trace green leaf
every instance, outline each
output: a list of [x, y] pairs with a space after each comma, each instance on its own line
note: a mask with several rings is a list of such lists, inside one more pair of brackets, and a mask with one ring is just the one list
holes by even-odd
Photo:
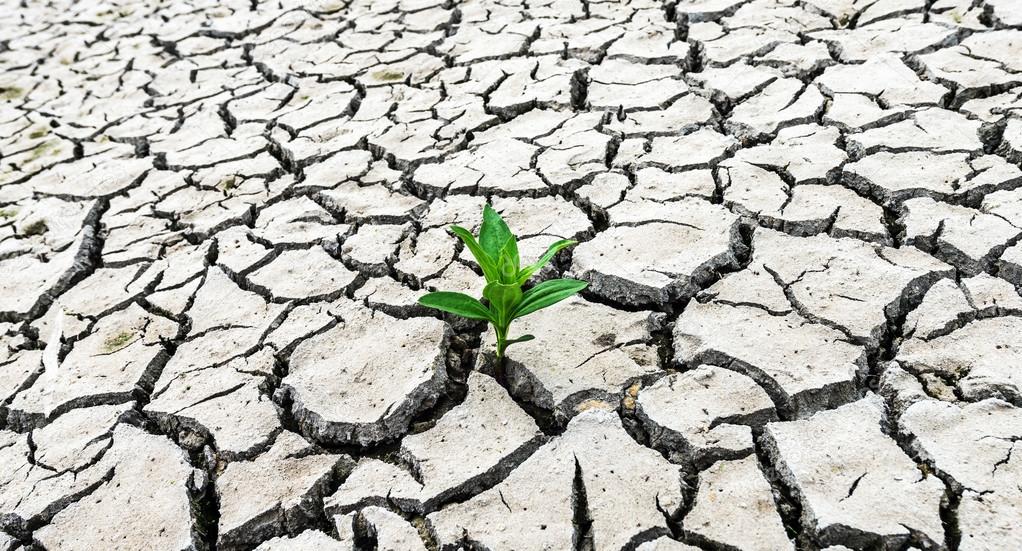
[[[482, 248], [492, 259], [497, 260], [500, 256], [501, 250], [505, 247], [509, 240], [514, 241], [514, 236], [507, 225], [497, 212], [488, 204], [484, 206], [483, 215], [483, 221], [480, 229], [479, 242]], [[517, 263], [517, 246], [514, 244], [514, 258]]]
[[495, 262], [495, 258], [490, 257], [483, 249], [472, 234], [464, 228], [453, 224], [450, 228], [452, 232], [462, 240], [470, 251], [482, 270], [486, 281], [497, 281], [499, 278], [499, 273]]
[[498, 270], [501, 283], [519, 286], [516, 281], [516, 277], [518, 272], [518, 268], [515, 264], [511, 255], [505, 247], [501, 251], [498, 263]]
[[512, 234], [504, 244], [501, 249], [502, 253], [506, 251], [513, 261], [514, 267], [516, 274], [520, 267], [520, 257], [516, 237]]
[[505, 341], [506, 345], [530, 341], [535, 339], [534, 335], [528, 334], [516, 338]]
[[520, 287], [514, 284], [505, 284], [494, 282], [488, 284], [485, 288], [483, 294], [486, 299], [490, 302], [491, 308], [496, 315], [495, 324], [505, 327], [513, 319], [511, 315], [519, 305], [523, 298], [523, 294]]
[[550, 261], [558, 252], [567, 247], [577, 244], [577, 241], [571, 240], [559, 240], [548, 247], [547, 251], [543, 254], [537, 262], [520, 271], [516, 280], [520, 285], [525, 283], [534, 273], [538, 271]]
[[549, 306], [578, 293], [588, 285], [586, 282], [570, 279], [555, 279], [542, 282], [523, 294], [522, 300], [517, 309], [513, 314], [511, 319], [515, 319]]
[[475, 319], [491, 321], [493, 317], [489, 309], [478, 300], [462, 293], [454, 292], [431, 292], [419, 298], [419, 304], [471, 319]]

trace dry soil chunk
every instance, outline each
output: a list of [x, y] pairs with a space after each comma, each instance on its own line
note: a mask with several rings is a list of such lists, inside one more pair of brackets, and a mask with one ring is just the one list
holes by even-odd
[[703, 304], [692, 302], [679, 317], [674, 330], [675, 356], [678, 361], [693, 364], [705, 362], [729, 366], [751, 377], [769, 390], [779, 407], [787, 413], [805, 416], [831, 404], [849, 401], [856, 395], [855, 382], [866, 367], [865, 354], [862, 348], [848, 343], [839, 332], [809, 321], [793, 313], [782, 315], [772, 314], [753, 303], [734, 305], [714, 301]]
[[505, 193], [522, 193], [546, 189], [546, 185], [534, 170], [534, 159], [539, 150], [536, 146], [519, 139], [502, 138], [484, 143], [474, 148], [456, 153], [445, 158], [442, 162], [420, 165], [413, 174], [414, 181], [428, 191], [438, 194], [470, 192], [478, 188], [489, 190], [498, 190]]
[[935, 400], [920, 401], [908, 408], [899, 420], [900, 430], [913, 436], [912, 447], [942, 472], [946, 473], [962, 488], [968, 488], [975, 492], [999, 491], [1014, 476], [1013, 470], [1022, 467], [1018, 460], [1013, 460], [1013, 451], [1022, 446], [1022, 410], [998, 399], [988, 399], [975, 403], [954, 404]]
[[841, 135], [837, 129], [814, 124], [791, 126], [779, 131], [775, 139], [769, 143], [741, 149], [735, 153], [735, 160], [757, 165], [766, 168], [772, 168], [791, 177], [795, 184], [819, 184], [835, 182], [838, 168], [847, 160], [847, 154], [835, 144]]
[[407, 226], [397, 225], [363, 225], [358, 229], [357, 233], [344, 239], [341, 249], [341, 254], [346, 263], [353, 264], [360, 270], [375, 275], [386, 275], [388, 270], [387, 262], [395, 259], [398, 245], [408, 230]]
[[694, 81], [702, 83], [703, 87], [731, 101], [738, 101], [758, 92], [771, 83], [779, 79], [780, 75], [777, 71], [770, 68], [753, 65], [741, 61], [724, 67], [711, 67], [697, 73], [692, 73], [691, 77]]
[[[473, 372], [468, 379], [468, 396], [464, 402], [447, 413], [429, 430], [405, 437], [402, 441], [399, 454], [410, 464], [424, 485], [423, 494], [430, 499], [441, 501], [462, 487], [506, 474], [508, 468], [503, 463], [510, 463], [526, 453], [532, 445], [538, 444], [540, 435], [534, 421], [511, 400], [506, 391], [490, 377]], [[458, 462], [449, 459], [459, 456], [468, 448], [473, 452]]]
[[634, 443], [621, 426], [616, 413], [593, 408], [575, 417], [561, 436], [538, 450], [499, 484], [467, 501], [449, 506], [426, 517], [441, 545], [453, 545], [467, 535], [468, 539], [492, 549], [547, 550], [572, 548], [574, 535], [573, 516], [576, 507], [586, 507], [580, 500], [581, 491], [585, 491], [595, 550], [617, 550], [638, 537], [667, 531], [662, 511], [674, 512], [680, 504], [680, 471], [657, 453]]
[[432, 228], [415, 235], [409, 235], [401, 242], [398, 252], [398, 260], [393, 264], [393, 268], [399, 275], [421, 283], [436, 277], [453, 263], [456, 253], [455, 249], [457, 241], [451, 235], [447, 229], [439, 228]]
[[340, 534], [345, 535], [350, 531], [356, 540], [375, 542], [375, 548], [379, 551], [427, 551], [417, 528], [397, 514], [383, 507], [369, 506], [353, 514], [334, 517], [335, 523]]
[[[835, 45], [839, 53], [839, 60], [845, 62], [868, 62], [873, 58], [885, 54], [903, 55], [925, 51], [944, 44], [954, 37], [954, 29], [931, 22], [924, 23], [914, 18], [894, 18], [874, 22], [851, 29], [826, 30], [813, 33], [812, 37]], [[888, 56], [883, 59], [895, 59]]]
[[766, 392], [747, 376], [717, 366], [703, 365], [691, 371], [670, 374], [640, 391], [637, 401], [637, 414], [650, 436], [650, 444], [671, 454], [683, 451], [698, 462], [717, 457], [740, 457], [752, 452], [752, 431], [747, 425], [761, 424], [776, 418], [772, 402]]
[[806, 85], [796, 79], [778, 79], [765, 87], [763, 91], [738, 105], [731, 113], [725, 125], [733, 134], [741, 139], [759, 139], [765, 136], [772, 136], [781, 128], [812, 122], [823, 108], [825, 98], [815, 85]]
[[905, 225], [906, 243], [934, 252], [935, 256], [946, 259], [968, 275], [976, 274], [984, 270], [999, 256], [1002, 251], [1022, 234], [1022, 230], [1006, 220], [1003, 216], [987, 213], [966, 207], [933, 200], [929, 198], [916, 198], [904, 202], [905, 213], [901, 221]]
[[879, 152], [844, 166], [844, 180], [852, 186], [870, 194], [886, 204], [892, 204], [896, 201], [915, 197], [926, 196], [939, 199], [964, 194], [991, 191], [999, 187], [1011, 184], [1022, 176], [1022, 172], [999, 157], [991, 155], [972, 159], [965, 153], [953, 153], [939, 154], [926, 151], [912, 151], [900, 153]]
[[640, 110], [626, 112], [622, 110], [604, 127], [614, 132], [619, 132], [626, 136], [642, 136], [684, 133], [693, 131], [714, 121], [715, 115], [713, 104], [706, 99], [693, 93], [688, 93], [670, 102], [668, 106], [662, 109]]
[[1017, 27], [1022, 24], [1022, 9], [1016, 4], [1007, 0], [989, 0], [987, 5], [992, 7], [993, 17], [998, 24], [1005, 27], [1012, 26]]
[[717, 19], [721, 16], [734, 13], [744, 2], [741, 0], [681, 0], [675, 3], [675, 8], [679, 14], [685, 16], [690, 22], [697, 22]]
[[680, 72], [676, 67], [669, 65], [652, 65], [631, 63], [627, 61], [610, 59], [591, 69], [588, 74], [590, 82], [586, 97], [590, 107], [594, 109], [621, 109], [628, 110], [658, 108], [665, 107], [669, 102], [688, 91], [688, 86], [679, 78]]
[[939, 512], [944, 486], [935, 476], [926, 476], [881, 428], [884, 412], [883, 400], [873, 394], [863, 399], [833, 410], [818, 413], [806, 420], [768, 424], [764, 433], [766, 448], [780, 475], [802, 504], [802, 522], [826, 544], [841, 542], [863, 545], [901, 546], [917, 534], [932, 545], [944, 542], [944, 532]]
[[217, 265], [226, 272], [236, 274], [249, 271], [257, 262], [270, 256], [271, 252], [267, 246], [254, 240], [246, 227], [242, 226], [234, 226], [218, 233], [214, 237], [217, 255]]
[[646, 542], [637, 547], [635, 551], [697, 551], [699, 548], [687, 545], [676, 540], [674, 540], [666, 536], [663, 536], [652, 541]]
[[707, 469], [699, 473], [699, 485], [694, 506], [683, 519], [683, 529], [714, 542], [749, 551], [778, 551], [795, 548], [786, 533], [775, 506], [772, 490], [760, 469], [756, 457], [748, 457], [740, 460], [717, 462]]
[[913, 448], [941, 472], [947, 474], [963, 493], [958, 509], [958, 526], [962, 533], [960, 549], [988, 549], [1016, 547], [1022, 544], [1022, 531], [1017, 521], [1022, 513], [1022, 493], [1016, 485], [1022, 474], [1022, 410], [995, 398], [975, 403], [959, 405], [932, 400], [920, 401], [909, 408], [899, 420], [900, 430], [911, 435]]
[[947, 89], [937, 84], [921, 80], [896, 54], [882, 54], [874, 56], [860, 64], [837, 65], [827, 68], [821, 76], [816, 79], [823, 93], [830, 95], [841, 93], [857, 93], [879, 98], [889, 105], [906, 105], [913, 106], [938, 104], [942, 97], [948, 93]]
[[316, 515], [315, 510], [322, 499], [323, 493], [343, 468], [352, 466], [348, 456], [320, 453], [299, 435], [285, 431], [280, 434], [271, 448], [253, 460], [232, 463], [217, 477], [216, 488], [220, 512], [218, 537], [220, 547], [230, 547], [256, 543], [285, 533], [297, 533]]
[[157, 370], [165, 359], [164, 340], [172, 338], [178, 330], [176, 324], [164, 318], [150, 314], [135, 303], [103, 318], [94, 326], [91, 335], [77, 342], [59, 365], [48, 366], [30, 388], [20, 392], [10, 404], [12, 415], [26, 422], [77, 407], [130, 401], [137, 389], [145, 391], [152, 388]]
[[425, 203], [414, 197], [393, 192], [382, 185], [377, 184], [360, 187], [357, 183], [349, 181], [341, 184], [332, 189], [320, 192], [316, 196], [328, 210], [341, 214], [348, 221], [369, 221], [379, 223], [401, 223], [425, 209]]
[[6, 275], [0, 281], [0, 313], [17, 319], [31, 312], [45, 301], [44, 293], [58, 294], [63, 290], [90, 265], [89, 252], [95, 244], [94, 233], [91, 227], [86, 227], [78, 236], [73, 244], [57, 254], [45, 255], [24, 254], [0, 261], [0, 271]]
[[998, 273], [1007, 280], [1013, 282], [1018, 286], [1018, 282], [1022, 282], [1022, 244], [1016, 244], [1006, 249], [997, 261]]
[[105, 452], [118, 417], [130, 409], [130, 403], [112, 406], [98, 406], [73, 410], [61, 416], [46, 426], [33, 432], [34, 459], [39, 464], [60, 472], [69, 471], [78, 471], [89, 466], [99, 456]]
[[722, 184], [724, 204], [744, 215], [757, 218], [761, 224], [795, 235], [812, 235], [827, 232], [835, 236], [848, 236], [883, 242], [890, 242], [883, 224], [883, 211], [881, 207], [843, 187], [834, 185], [789, 185], [778, 174], [759, 165], [735, 160], [728, 160], [721, 164], [719, 175]]
[[612, 58], [619, 57], [625, 59], [647, 62], [687, 63], [691, 45], [685, 42], [680, 42], [674, 39], [673, 29], [665, 19], [655, 14], [646, 21], [642, 21], [645, 26], [628, 31], [607, 50], [607, 55]]
[[257, 547], [255, 551], [355, 551], [354, 543], [350, 541], [342, 541], [332, 538], [325, 533], [317, 530], [307, 530], [293, 537], [285, 536], [279, 536], [266, 541]]
[[978, 154], [983, 151], [983, 144], [979, 136], [981, 123], [956, 112], [934, 107], [918, 111], [908, 119], [885, 126], [866, 130], [849, 136], [847, 144], [849, 153], [859, 157], [886, 150], [895, 151], [927, 150], [934, 152], [962, 152]]
[[825, 44], [819, 41], [811, 41], [804, 44], [785, 43], [779, 45], [764, 55], [761, 56], [756, 60], [765, 65], [779, 69], [785, 76], [803, 79], [809, 75], [813, 74], [834, 63]]
[[254, 234], [277, 245], [313, 243], [336, 238], [337, 234], [344, 234], [349, 226], [336, 223], [335, 219], [329, 212], [307, 197], [303, 196], [274, 204], [260, 211], [252, 230]]
[[304, 433], [319, 442], [370, 444], [397, 436], [405, 431], [412, 417], [432, 405], [443, 388], [446, 378], [447, 330], [442, 322], [431, 318], [396, 319], [384, 314], [353, 308], [336, 327], [302, 342], [291, 355], [288, 373], [282, 381], [281, 395], [291, 400], [291, 408]]
[[209, 269], [187, 313], [191, 323], [189, 335], [179, 346], [160, 374], [160, 378], [155, 386], [156, 394], [163, 392], [173, 381], [186, 374], [222, 365], [257, 351], [263, 335], [284, 309], [283, 305], [269, 303], [256, 293], [242, 290], [219, 268]]
[[997, 316], [1022, 310], [1022, 299], [1010, 283], [985, 273], [972, 277], [963, 279], [958, 283], [948, 279], [942, 280], [930, 288], [920, 305], [906, 317], [903, 332], [905, 336], [928, 340], [947, 334], [978, 318]]
[[111, 466], [101, 461], [111, 444], [113, 428], [118, 418], [130, 405], [80, 408], [64, 414], [43, 428], [24, 435], [6, 431], [0, 432], [0, 487], [0, 527], [15, 533], [25, 533], [30, 525], [44, 523], [69, 504], [92, 491], [106, 480]]
[[903, 343], [896, 358], [907, 369], [916, 373], [932, 373], [956, 380], [963, 397], [969, 400], [979, 400], [990, 397], [1004, 399], [1016, 405], [1022, 405], [1022, 372], [1017, 368], [1022, 349], [1018, 344], [1018, 335], [1022, 328], [1022, 319], [1012, 316], [976, 320], [949, 334], [931, 340], [911, 339]]
[[738, 148], [738, 141], [732, 136], [721, 134], [712, 129], [704, 128], [692, 133], [678, 137], [672, 136], [653, 138], [651, 148], [636, 159], [636, 163], [642, 165], [651, 165], [680, 170], [711, 167]]
[[236, 359], [225, 365], [183, 373], [153, 395], [151, 401], [142, 408], [152, 414], [165, 430], [174, 431], [183, 428], [202, 435], [210, 434], [220, 454], [229, 459], [264, 447], [280, 429], [277, 413], [269, 397], [260, 391], [266, 377], [273, 373], [274, 364], [270, 349], [264, 349], [252, 356]]
[[[795, 309], [811, 319], [820, 321], [866, 343], [876, 343], [888, 319], [893, 319], [903, 309], [905, 297], [919, 297], [937, 280], [952, 273], [951, 267], [919, 251], [911, 249], [896, 249], [867, 244], [853, 239], [833, 239], [823, 236], [797, 238], [769, 230], [761, 230], [756, 233], [751, 267], [760, 267], [782, 287]], [[795, 250], [799, 251], [793, 259], [791, 252]]]
[[1010, 119], [1006, 124], [998, 152], [1006, 158], [1017, 164], [1022, 162], [1022, 122], [1018, 119]]
[[862, 130], [892, 123], [905, 117], [910, 108], [903, 106], [896, 106], [890, 107], [882, 106], [878, 99], [863, 94], [853, 93], [834, 93], [831, 97], [831, 101], [826, 112], [822, 118], [825, 123], [849, 130]]
[[919, 56], [919, 60], [929, 78], [956, 88], [955, 105], [960, 105], [967, 100], [978, 97], [982, 98], [1022, 82], [1022, 64], [1017, 59], [1017, 51], [1022, 32], [1015, 30], [1002, 30], [989, 32], [977, 33], [966, 38], [956, 47], [942, 49]]
[[[517, 406], [504, 389], [489, 376], [474, 372], [469, 376], [467, 397], [463, 403], [444, 414], [436, 424], [426, 431], [404, 437], [398, 455], [415, 477], [399, 466], [368, 459], [362, 460], [337, 492], [325, 501], [328, 511], [348, 512], [358, 505], [368, 503], [399, 503], [402, 507], [415, 512], [430, 511], [450, 498], [479, 492], [488, 482], [501, 479], [540, 444], [542, 439], [535, 422]], [[464, 456], [462, 461], [450, 461], [451, 457]], [[473, 449], [472, 455], [463, 456], [465, 449]]]
[[949, 279], [943, 279], [929, 289], [920, 305], [906, 316], [903, 334], [907, 336], [917, 336], [924, 339], [928, 339], [936, 333], [943, 331], [952, 322], [960, 316], [964, 316], [973, 310], [968, 298], [954, 281]]
[[0, 403], [7, 403], [17, 391], [31, 381], [32, 377], [43, 370], [41, 351], [20, 351], [0, 362]]
[[916, 402], [930, 398], [922, 384], [915, 376], [901, 368], [894, 362], [887, 362], [884, 366], [879, 385], [879, 392], [886, 399], [891, 401], [895, 413], [899, 414]]
[[408, 466], [385, 462], [377, 459], [365, 457], [360, 460], [335, 493], [325, 499], [325, 509], [328, 514], [341, 513], [347, 515], [361, 507], [369, 505], [396, 506], [403, 510], [417, 513], [423, 511], [423, 484], [412, 476]]
[[292, 250], [283, 252], [268, 265], [261, 268], [249, 275], [248, 280], [259, 288], [268, 290], [273, 298], [279, 300], [295, 299], [308, 300], [329, 300], [338, 296], [355, 280], [357, 273], [350, 271], [340, 262], [329, 255], [322, 247], [315, 246], [306, 250]]
[[113, 471], [111, 478], [97, 489], [57, 514], [50, 523], [34, 533], [34, 538], [48, 549], [76, 550], [111, 549], [184, 549], [193, 546], [188, 483], [193, 471], [183, 451], [167, 438], [146, 433], [134, 427], [121, 424], [114, 432], [112, 448], [107, 452], [100, 464]]
[[702, 47], [702, 53], [705, 65], [716, 66], [728, 65], [743, 57], [756, 55], [768, 52], [779, 44], [788, 43], [795, 43], [799, 41], [798, 36], [788, 31], [756, 27], [742, 27], [726, 32], [718, 25], [711, 23], [689, 26], [689, 41], [699, 42]]
[[[511, 394], [554, 413], [559, 417], [570, 418], [576, 405], [587, 399], [617, 395], [634, 380], [658, 372], [658, 351], [652, 343], [651, 331], [656, 329], [658, 320], [648, 312], [623, 312], [576, 297], [516, 321], [513, 331], [539, 336], [535, 340], [516, 344], [509, 348], [504, 367]], [[487, 369], [492, 369], [492, 344], [495, 339], [491, 329], [483, 338], [489, 348], [483, 357]], [[571, 346], [550, 346], [554, 342], [571, 343]], [[563, 322], [567, 319], [575, 320], [570, 325]]]
[[605, 298], [631, 305], [662, 305], [682, 297], [691, 296], [714, 271], [737, 265], [736, 250], [740, 247], [738, 233], [738, 217], [721, 207], [698, 200], [671, 202], [671, 209], [684, 223], [653, 222], [636, 226], [616, 226], [602, 232], [594, 239], [576, 247], [573, 252], [572, 272], [590, 282], [590, 291]]

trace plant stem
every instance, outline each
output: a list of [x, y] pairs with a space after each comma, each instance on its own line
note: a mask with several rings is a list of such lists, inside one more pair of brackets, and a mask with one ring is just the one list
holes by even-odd
[[497, 341], [497, 351], [496, 356], [498, 363], [502, 360], [506, 346], [507, 346], [506, 342], [508, 330], [508, 327], [495, 326]]

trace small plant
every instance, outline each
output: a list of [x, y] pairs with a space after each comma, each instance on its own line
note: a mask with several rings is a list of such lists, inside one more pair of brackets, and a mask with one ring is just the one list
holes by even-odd
[[587, 283], [571, 279], [555, 279], [542, 282], [523, 293], [522, 287], [529, 279], [552, 259], [557, 252], [576, 243], [572, 240], [560, 240], [552, 244], [536, 263], [521, 268], [516, 237], [496, 211], [486, 204], [483, 211], [483, 220], [478, 240], [466, 229], [453, 224], [451, 231], [463, 241], [479, 265], [487, 282], [482, 295], [488, 304], [462, 293], [452, 292], [430, 292], [419, 299], [419, 304], [471, 319], [489, 321], [494, 327], [497, 340], [496, 356], [499, 362], [509, 345], [534, 339], [534, 335], [525, 335], [508, 340], [509, 327], [512, 321], [568, 298], [586, 287]]

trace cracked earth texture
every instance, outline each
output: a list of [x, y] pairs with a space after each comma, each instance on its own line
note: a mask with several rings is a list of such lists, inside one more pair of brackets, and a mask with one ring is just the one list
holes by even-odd
[[[246, 0], [3, 2], [0, 11], [0, 551], [73, 550], [553, 551], [1022, 550], [1022, 2], [1015, 0]], [[453, 223], [476, 229], [487, 201], [520, 233], [523, 256], [533, 259], [555, 238], [580, 240], [537, 276], [582, 278], [591, 285], [580, 295], [517, 323], [539, 339], [514, 346], [501, 366], [487, 327], [422, 308], [415, 299], [427, 290], [482, 291], [472, 259], [446, 228]]]

